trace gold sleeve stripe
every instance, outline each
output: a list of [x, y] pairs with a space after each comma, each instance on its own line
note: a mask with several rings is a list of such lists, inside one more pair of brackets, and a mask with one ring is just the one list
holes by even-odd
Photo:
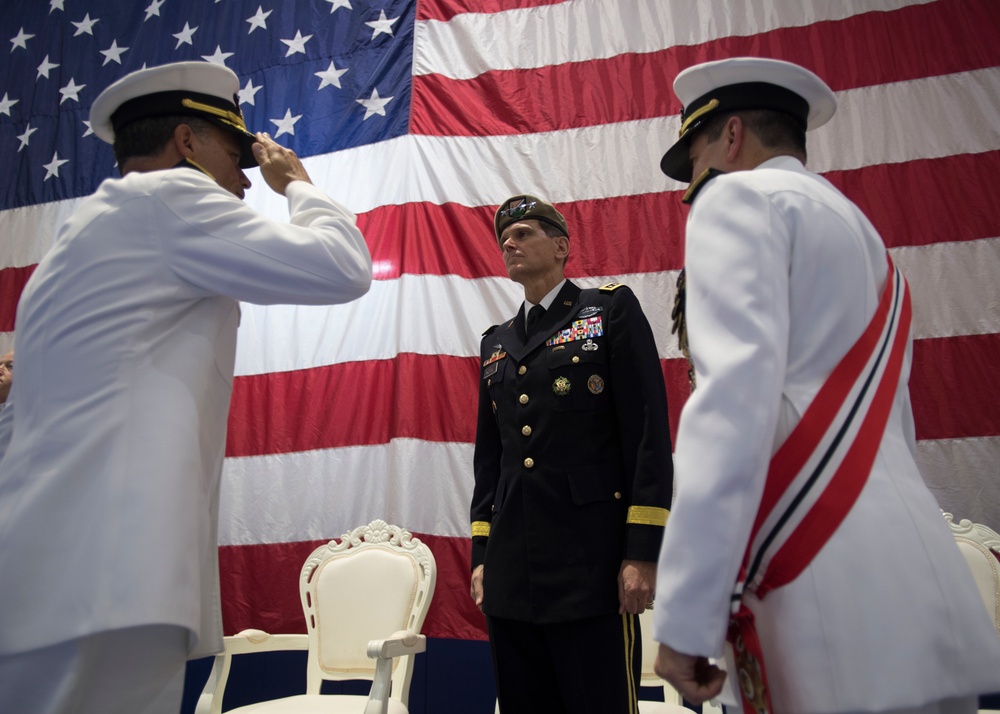
[[636, 524], [658, 526], [663, 527], [666, 523], [669, 515], [669, 511], [663, 508], [646, 506], [631, 506], [628, 511], [627, 518], [627, 524]]
[[488, 522], [478, 521], [471, 524], [471, 531], [472, 537], [483, 536], [490, 536], [490, 523]]

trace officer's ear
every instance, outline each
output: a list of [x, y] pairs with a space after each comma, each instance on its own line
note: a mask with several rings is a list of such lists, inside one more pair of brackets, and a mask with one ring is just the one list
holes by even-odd
[[568, 258], [570, 245], [568, 236], [560, 235], [553, 238], [555, 245], [555, 254], [557, 258], [564, 261]]
[[188, 125], [184, 123], [180, 123], [175, 128], [172, 137], [172, 142], [174, 146], [183, 158], [191, 158], [195, 152], [195, 147], [196, 135], [193, 129]]

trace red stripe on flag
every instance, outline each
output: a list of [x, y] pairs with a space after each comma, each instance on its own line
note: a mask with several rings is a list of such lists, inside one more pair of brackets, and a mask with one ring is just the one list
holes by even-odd
[[929, 160], [920, 160], [897, 164], [874, 165], [858, 170], [829, 172], [823, 175], [856, 203], [879, 231], [887, 247], [918, 246], [955, 241], [965, 241], [1000, 236], [1000, 206], [991, 192], [970, 190], [970, 186], [991, 186], [1000, 171], [1000, 150], [976, 154], [964, 154]]
[[495, 13], [515, 9], [526, 9], [539, 6], [559, 4], [567, 0], [419, 0], [417, 10], [417, 20], [435, 20], [446, 21], [457, 15], [467, 13]]
[[911, 401], [914, 413], [917, 440], [935, 439], [1000, 436], [1000, 379], [997, 375], [997, 357], [1000, 353], [1000, 333], [935, 339], [915, 340], [910, 380]]
[[[915, 246], [1000, 236], [1000, 204], [987, 192], [968, 191], [970, 185], [988, 186], [1000, 172], [1000, 150], [901, 163], [875, 165], [854, 170], [829, 172], [825, 175], [867, 214], [889, 247]], [[359, 216], [359, 225], [368, 238], [379, 279], [391, 279], [403, 274], [451, 274], [471, 278], [506, 275], [493, 229], [493, 208], [413, 203], [381, 207]], [[683, 263], [683, 242], [687, 209], [680, 201], [681, 190], [558, 204], [566, 217], [571, 235], [571, 255], [567, 268], [567, 276], [596, 275], [612, 276], [680, 269]], [[461, 236], [456, 242], [442, 241], [442, 235]]]
[[[378, 279], [392, 279], [404, 274], [457, 275], [466, 279], [507, 275], [493, 226], [494, 207], [469, 207], [451, 204], [408, 203], [381, 207], [358, 217], [358, 224], [368, 241]], [[590, 275], [614, 276], [634, 273], [678, 270], [682, 267], [683, 231], [687, 209], [680, 201], [681, 191], [562, 203], [557, 206], [567, 219], [571, 241], [571, 256], [567, 265], [567, 277]], [[442, 236], [456, 236], [458, 240], [442, 240]]]
[[668, 407], [671, 439], [675, 439], [678, 432], [680, 421], [680, 416], [684, 405], [691, 392], [688, 372], [689, 364], [686, 359], [670, 359], [661, 361], [661, 367], [663, 372], [668, 401]]
[[[829, 172], [824, 175], [862, 209], [882, 235], [887, 247], [915, 246], [1000, 236], [1000, 205], [988, 191], [969, 191], [968, 186], [988, 186], [1000, 172], [1000, 150], [901, 163], [876, 165], [855, 170]], [[439, 205], [422, 202], [383, 206], [358, 216], [358, 224], [370, 244], [377, 280], [395, 279], [404, 274], [455, 275], [464, 278], [507, 276], [493, 230], [493, 207], [469, 207], [451, 203]], [[570, 278], [591, 275], [615, 276], [680, 269], [683, 262], [683, 241], [687, 209], [680, 201], [682, 191], [671, 191], [558, 204], [570, 227], [572, 251], [566, 272]], [[0, 331], [12, 331], [18, 298], [35, 266], [0, 269]]]
[[30, 266], [0, 269], [0, 332], [14, 331], [17, 305], [24, 287], [37, 266], [32, 264]]
[[[403, 353], [393, 359], [345, 363], [304, 370], [238, 377], [234, 382], [229, 421], [226, 455], [232, 458], [352, 446], [385, 444], [396, 438], [411, 438], [434, 442], [473, 443], [475, 439], [479, 370], [477, 358]], [[665, 360], [663, 365], [672, 425], [677, 425], [680, 409], [688, 393], [685, 360]]]
[[[388, 443], [391, 439], [404, 437], [439, 442], [473, 442], [477, 410], [478, 366], [476, 358], [429, 355], [401, 354], [394, 359], [352, 362], [305, 370], [239, 377], [234, 382], [229, 421], [226, 455], [231, 457], [305, 451], [313, 449]], [[414, 388], [423, 383], [424, 389]]]
[[[305, 626], [299, 593], [298, 579], [303, 564], [312, 551], [328, 540], [238, 546], [223, 546], [219, 548], [219, 559], [224, 629], [227, 636], [248, 628], [260, 629], [274, 634], [305, 633]], [[431, 549], [437, 564], [437, 581], [429, 612], [422, 630], [428, 637], [486, 640], [485, 621], [469, 595], [469, 573], [471, 541], [467, 539], [413, 533]], [[367, 516], [359, 517], [359, 526]], [[339, 539], [341, 534], [330, 537]]]
[[[476, 136], [543, 132], [677, 114], [681, 108], [671, 90], [672, 80], [683, 68], [706, 61], [744, 55], [771, 57], [796, 63], [814, 70], [836, 91], [991, 67], [1000, 64], [1000, 42], [996, 42], [996, 27], [1000, 26], [1000, 5], [992, 0], [949, 0], [914, 6], [888, 12], [870, 12], [840, 20], [780, 29], [755, 35], [727, 37], [693, 46], [678, 46], [650, 53], [628, 53], [609, 58], [526, 69], [491, 71], [463, 81], [439, 75], [414, 76], [410, 126], [412, 134]], [[928, 47], [948, 47], [948, 52], [927, 52]]]

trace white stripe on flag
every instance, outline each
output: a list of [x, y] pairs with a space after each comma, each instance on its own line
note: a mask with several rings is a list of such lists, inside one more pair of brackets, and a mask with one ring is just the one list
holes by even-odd
[[[303, 160], [314, 182], [331, 196], [359, 214], [381, 206], [413, 202], [454, 203], [469, 206], [494, 206], [499, 198], [517, 191], [537, 192], [555, 203], [681, 190], [682, 185], [663, 176], [658, 167], [659, 150], [668, 148], [679, 126], [675, 116], [552, 132], [494, 137], [438, 137], [409, 135], [375, 144]], [[839, 111], [829, 125], [809, 134], [810, 169], [820, 172], [1000, 150], [1000, 73], [994, 68], [838, 92]], [[63, 201], [0, 212], [0, 234], [14, 238], [0, 243], [0, 268], [35, 264], [49, 248], [57, 228], [72, 211], [76, 201]], [[267, 189], [257, 169], [247, 172], [254, 184], [247, 194], [248, 203], [270, 217], [287, 221], [287, 200]], [[940, 117], [906, 124], [906, 131], [899, 131], [899, 122], [872, 121], [891, 111], [895, 117]]]
[[[224, 465], [220, 534], [221, 545], [245, 545], [335, 538], [369, 516], [407, 524], [414, 531], [445, 536], [468, 537], [467, 517], [472, 485], [472, 444], [441, 443], [410, 439], [396, 439], [385, 445], [352, 447], [243, 458], [227, 458]], [[996, 464], [1000, 462], [1000, 437], [918, 441], [918, 463], [926, 482], [955, 492], [976, 493], [994, 477]], [[982, 519], [975, 513], [955, 513], [960, 518]], [[256, 514], [251, 521], [246, 514]]]
[[[219, 530], [219, 545], [241, 545], [335, 538], [358, 523], [380, 518], [392, 523], [405, 523], [410, 531], [448, 536], [469, 537], [468, 513], [472, 494], [472, 444], [431, 442], [413, 439], [396, 439], [385, 445], [349, 447], [254, 457], [228, 458], [224, 461]], [[246, 514], [256, 514], [248, 521]]]
[[746, 36], [781, 28], [806, 26], [820, 21], [839, 20], [866, 12], [894, 10], [911, 5], [923, 4], [931, 0], [857, 0], [834, 2], [805, 3], [800, 0], [756, 0], [735, 3], [724, 0], [659, 0], [653, 4], [642, 0], [573, 0], [556, 4], [490, 14], [478, 13], [460, 14], [445, 22], [431, 20], [417, 23], [415, 30], [414, 75], [439, 74], [457, 79], [473, 78], [487, 71], [537, 67], [605, 58], [627, 52], [646, 53], [677, 46], [695, 45], [730, 36]]
[[[478, 355], [481, 332], [515, 315], [524, 297], [520, 287], [506, 278], [463, 279], [454, 276], [404, 275], [399, 279], [374, 282], [368, 295], [350, 304], [334, 306], [265, 306], [243, 304], [237, 352], [236, 375], [246, 375], [288, 371], [362, 360], [390, 359], [401, 353], [432, 354], [472, 357]], [[682, 357], [670, 327], [677, 270], [624, 276], [590, 277], [574, 280], [582, 287], [597, 287], [612, 281], [626, 283], [636, 293], [653, 329], [661, 359]]]
[[913, 335], [915, 339], [998, 333], [1000, 328], [1000, 282], [997, 278], [997, 269], [1000, 264], [1000, 238], [987, 238], [979, 240], [890, 249], [894, 260], [905, 275], [910, 286], [914, 312]]

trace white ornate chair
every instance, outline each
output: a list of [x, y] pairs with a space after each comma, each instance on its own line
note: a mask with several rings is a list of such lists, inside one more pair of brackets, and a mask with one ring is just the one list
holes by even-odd
[[[425, 651], [427, 638], [418, 634], [426, 616], [436, 583], [436, 562], [429, 548], [402, 528], [376, 520], [316, 549], [304, 563], [300, 577], [300, 592], [307, 629], [306, 635], [273, 635], [257, 630], [247, 630], [225, 639], [226, 651], [215, 658], [213, 669], [197, 705], [196, 714], [219, 714], [233, 655], [278, 650], [308, 650], [306, 694], [262, 702], [232, 710], [244, 714], [273, 714], [323, 712], [327, 714], [406, 714], [414, 654]], [[322, 680], [372, 680], [371, 695], [321, 695], [320, 690]]]
[[[995, 628], [1000, 636], [1000, 565], [995, 554], [1000, 552], [1000, 535], [985, 525], [974, 523], [967, 519], [962, 519], [956, 524], [951, 513], [943, 513], [959, 548], [971, 570], [981, 597], [992, 619]], [[980, 714], [1000, 714], [996, 709], [979, 709]]]
[[986, 526], [963, 519], [956, 524], [951, 513], [943, 513], [944, 517], [948, 523], [955, 539], [972, 572], [980, 594], [998, 632], [1000, 635], [1000, 566], [995, 553], [1000, 553], [1000, 535]]

